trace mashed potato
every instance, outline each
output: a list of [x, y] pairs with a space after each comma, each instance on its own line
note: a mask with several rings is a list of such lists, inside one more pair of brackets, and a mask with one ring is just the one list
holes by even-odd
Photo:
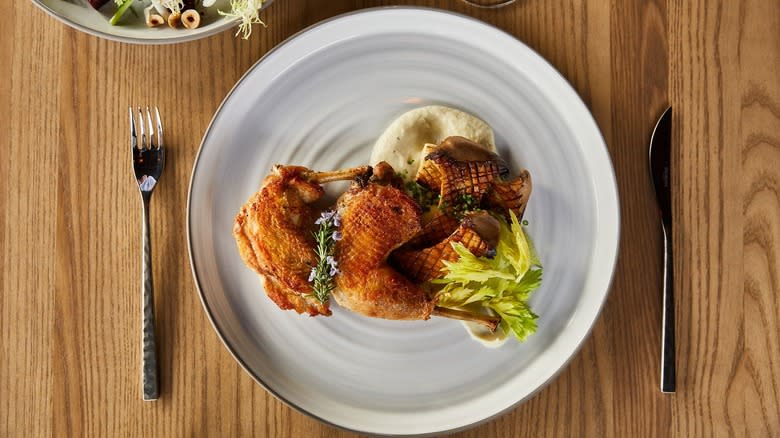
[[445, 106], [433, 105], [413, 109], [403, 114], [393, 121], [375, 143], [370, 160], [371, 165], [385, 160], [398, 172], [410, 179], [415, 177], [420, 162], [424, 159], [423, 148], [426, 144], [438, 144], [448, 136], [462, 136], [482, 145], [488, 149], [495, 152], [495, 144], [494, 133], [488, 124], [480, 119], [468, 113]]

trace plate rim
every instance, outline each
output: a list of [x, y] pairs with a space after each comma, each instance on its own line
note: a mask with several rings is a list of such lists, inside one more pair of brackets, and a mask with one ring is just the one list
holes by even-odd
[[[386, 436], [414, 436], [425, 437], [460, 432], [477, 426], [504, 415], [532, 398], [560, 375], [580, 351], [592, 332], [611, 292], [620, 251], [621, 225], [620, 194], [613, 162], [606, 142], [600, 128], [591, 111], [568, 79], [561, 74], [559, 70], [538, 52], [513, 35], [490, 23], [462, 13], [430, 7], [418, 6], [402, 6], [393, 5], [365, 8], [336, 15], [314, 23], [294, 33], [270, 49], [246, 70], [231, 88], [215, 111], [200, 142], [193, 164], [187, 195], [186, 213], [188, 254], [193, 278], [199, 299], [211, 325], [222, 343], [234, 359], [249, 376], [266, 391], [282, 403], [307, 416], [328, 425], [350, 432]], [[608, 159], [610, 189], [615, 193], [615, 246], [610, 268], [610, 273], [604, 293], [587, 330], [582, 332], [574, 348], [558, 369], [533, 390], [504, 409], [477, 421], [452, 428], [411, 434], [362, 430], [333, 422], [287, 400], [270, 387], [257, 375], [248, 366], [238, 355], [233, 346], [226, 340], [215, 319], [203, 292], [196, 265], [193, 248], [192, 205], [192, 195], [195, 178], [202, 152], [217, 117], [227, 102], [248, 77], [264, 60], [296, 38], [322, 25], [341, 19], [357, 15], [369, 14], [389, 10], [396, 10], [410, 12], [420, 11], [438, 13], [472, 21], [511, 38], [531, 52], [543, 63], [548, 66], [579, 100], [594, 127], [601, 146]]]

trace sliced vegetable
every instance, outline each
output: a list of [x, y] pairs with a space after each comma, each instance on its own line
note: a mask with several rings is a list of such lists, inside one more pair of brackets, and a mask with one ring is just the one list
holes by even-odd
[[511, 331], [518, 340], [522, 341], [536, 331], [538, 317], [527, 304], [531, 293], [541, 285], [542, 277], [542, 267], [530, 241], [514, 214], [510, 210], [511, 224], [499, 217], [500, 226], [499, 239], [495, 258], [476, 257], [466, 247], [459, 243], [453, 243], [453, 247], [460, 257], [456, 262], [445, 262], [445, 277], [431, 282], [444, 286], [437, 294], [438, 306], [454, 308], [477, 304], [492, 310], [502, 318], [501, 327], [507, 333]]
[[114, 14], [109, 21], [111, 25], [117, 25], [120, 20], [125, 13], [130, 7], [135, 0], [117, 0], [116, 2], [119, 6], [117, 10]]

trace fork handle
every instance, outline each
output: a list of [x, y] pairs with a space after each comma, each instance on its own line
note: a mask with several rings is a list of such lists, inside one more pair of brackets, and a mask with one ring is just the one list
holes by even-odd
[[143, 232], [142, 281], [142, 361], [141, 365], [142, 371], [141, 377], [143, 400], [148, 401], [158, 400], [159, 395], [159, 387], [154, 320], [154, 305], [153, 282], [151, 258], [150, 228], [149, 223], [149, 205], [150, 193], [143, 193]]

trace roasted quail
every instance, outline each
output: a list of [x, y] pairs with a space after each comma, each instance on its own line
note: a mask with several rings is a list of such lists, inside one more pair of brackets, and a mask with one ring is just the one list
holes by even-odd
[[265, 292], [281, 309], [291, 309], [314, 316], [331, 314], [328, 303], [321, 303], [313, 295], [308, 278], [316, 259], [312, 234], [319, 211], [313, 205], [325, 193], [319, 183], [338, 180], [354, 179], [352, 187], [338, 199], [337, 207], [340, 217], [341, 240], [336, 244], [336, 256], [340, 273], [335, 276], [336, 287], [331, 294], [339, 305], [366, 316], [390, 319], [423, 320], [434, 315], [477, 322], [493, 330], [499, 322], [498, 318], [449, 309], [439, 309], [424, 288], [387, 263], [388, 254], [422, 231], [420, 207], [398, 187], [400, 181], [391, 167], [381, 162], [373, 169], [368, 166], [332, 172], [315, 172], [303, 167], [291, 166], [276, 166], [261, 188], [241, 209], [235, 220], [233, 232], [243, 261], [261, 275]]
[[260, 190], [251, 197], [236, 216], [233, 231], [240, 254], [245, 263], [263, 277], [264, 288], [269, 297], [282, 309], [293, 309], [299, 313], [305, 312], [312, 316], [320, 314], [331, 315], [328, 303], [321, 303], [311, 295], [312, 289], [308, 279], [312, 267], [315, 263], [314, 242], [312, 234], [315, 219], [320, 212], [311, 205], [323, 196], [324, 191], [320, 184], [331, 181], [352, 179], [371, 170], [366, 166], [334, 172], [314, 172], [304, 167], [277, 165], [263, 183]]

